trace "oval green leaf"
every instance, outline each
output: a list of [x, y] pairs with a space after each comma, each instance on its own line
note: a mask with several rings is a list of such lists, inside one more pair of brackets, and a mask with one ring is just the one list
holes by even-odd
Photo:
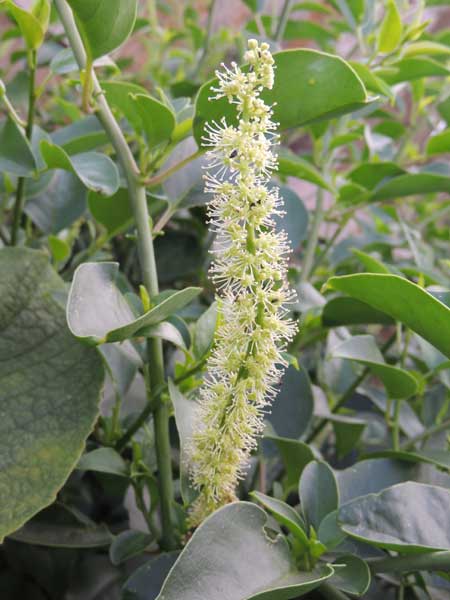
[[435, 486], [413, 482], [406, 482], [386, 489], [377, 494], [372, 494], [358, 498], [340, 508], [338, 518], [339, 525], [350, 536], [375, 546], [407, 554], [450, 549], [450, 490]]
[[333, 471], [326, 462], [319, 461], [313, 461], [308, 464], [303, 471], [299, 483], [299, 494], [302, 510], [308, 524], [313, 526], [317, 532], [321, 523], [326, 516], [338, 508], [339, 504], [339, 493], [336, 478]]
[[136, 318], [131, 308], [115, 283], [119, 274], [119, 267], [117, 263], [105, 262], [103, 263], [85, 263], [79, 266], [74, 275], [67, 306], [67, 321], [70, 329], [75, 336], [89, 344], [97, 344], [122, 341], [145, 334], [145, 328], [158, 324], [188, 304], [201, 292], [201, 288], [190, 287], [183, 290], [163, 295], [161, 301], [141, 317]]
[[22, 526], [26, 521], [53, 501], [80, 457], [86, 439], [92, 429], [98, 413], [98, 403], [104, 375], [101, 359], [96, 351], [85, 347], [72, 337], [66, 326], [63, 309], [52, 294], [64, 292], [64, 284], [52, 269], [45, 254], [27, 249], [8, 248], [0, 251], [0, 330], [0, 404], [2, 411], [0, 445], [0, 539]]
[[21, 177], [27, 177], [31, 175], [36, 168], [36, 163], [31, 146], [20, 127], [9, 117], [0, 124], [0, 172], [4, 172]]
[[157, 600], [210, 600], [215, 597], [224, 600], [289, 600], [299, 597], [318, 586], [333, 574], [333, 569], [327, 565], [321, 566], [310, 572], [299, 572], [293, 562], [287, 543], [282, 535], [272, 540], [266, 535], [265, 528], [267, 518], [263, 510], [253, 504], [242, 502], [236, 502], [222, 508], [209, 517], [196, 531], [174, 565], [165, 581]]
[[116, 49], [126, 41], [133, 30], [137, 13], [137, 0], [67, 0], [74, 12], [79, 30], [83, 39], [86, 50], [90, 58], [94, 59], [109, 53]]
[[85, 187], [93, 191], [109, 196], [114, 195], [119, 188], [120, 182], [118, 170], [115, 164], [108, 156], [95, 152], [86, 152], [69, 156], [64, 149], [44, 139], [40, 145], [42, 156], [46, 164], [49, 169], [61, 169], [72, 173], [78, 177]]
[[[276, 73], [274, 89], [262, 93], [262, 98], [269, 104], [274, 104], [274, 120], [279, 122], [281, 130], [335, 117], [339, 115], [351, 112], [367, 104], [367, 95], [363, 84], [352, 68], [342, 58], [310, 49], [297, 49], [280, 52], [275, 54]], [[237, 116], [233, 105], [229, 104], [226, 98], [210, 102], [211, 88], [218, 83], [214, 80], [202, 86], [196, 100], [194, 124], [194, 134], [198, 145], [202, 146], [205, 122], [220, 121], [223, 116], [231, 124]]]
[[407, 326], [432, 344], [450, 359], [450, 309], [418, 285], [396, 275], [372, 274], [356, 274], [354, 275], [330, 278], [327, 285], [332, 288], [338, 290], [366, 303], [376, 309], [384, 312]]

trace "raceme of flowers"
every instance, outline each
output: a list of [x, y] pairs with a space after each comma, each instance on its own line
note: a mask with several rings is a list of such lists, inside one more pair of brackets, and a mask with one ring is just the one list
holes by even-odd
[[209, 166], [205, 179], [207, 192], [214, 194], [209, 206], [210, 225], [216, 236], [211, 274], [218, 291], [219, 319], [214, 346], [208, 362], [208, 372], [200, 394], [198, 416], [191, 442], [192, 483], [199, 493], [191, 512], [191, 524], [196, 525], [217, 508], [236, 499], [236, 486], [244, 474], [249, 457], [263, 429], [264, 418], [276, 393], [276, 387], [285, 364], [282, 352], [295, 333], [297, 327], [287, 316], [287, 306], [294, 298], [286, 278], [290, 250], [286, 234], [275, 230], [274, 216], [281, 214], [282, 201], [277, 188], [267, 186], [278, 159], [273, 147], [278, 141], [272, 108], [259, 97], [264, 88], [272, 89], [274, 82], [274, 60], [266, 43], [258, 44], [256, 40], [249, 40], [245, 60], [250, 67], [244, 71], [234, 63], [216, 74], [219, 82], [212, 100], [225, 97], [236, 106], [238, 120], [236, 126], [227, 124], [225, 119], [207, 124], [204, 142], [208, 147]]

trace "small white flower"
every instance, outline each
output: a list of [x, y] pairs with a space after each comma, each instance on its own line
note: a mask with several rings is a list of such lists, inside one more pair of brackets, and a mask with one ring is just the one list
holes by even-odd
[[285, 364], [282, 353], [296, 331], [296, 324], [287, 318], [287, 305], [296, 297], [289, 288], [286, 278], [290, 249], [285, 234], [274, 230], [274, 216], [282, 213], [282, 203], [277, 189], [266, 187], [272, 172], [277, 166], [277, 157], [273, 149], [278, 140], [272, 109], [259, 96], [264, 88], [272, 89], [274, 82], [274, 61], [267, 44], [250, 39], [245, 57], [250, 66], [245, 72], [234, 63], [217, 74], [219, 84], [212, 99], [226, 97], [238, 110], [238, 126], [229, 126], [225, 119], [207, 124], [204, 142], [208, 147], [209, 166], [205, 178], [205, 191], [213, 195], [208, 211], [211, 229], [216, 233], [215, 258], [210, 273], [218, 289], [219, 321], [214, 347], [208, 362], [208, 373], [200, 394], [200, 409], [191, 444], [192, 482], [200, 493], [191, 513], [191, 523], [195, 525], [220, 506], [235, 499], [235, 488], [263, 429], [263, 420], [276, 393], [276, 387]]

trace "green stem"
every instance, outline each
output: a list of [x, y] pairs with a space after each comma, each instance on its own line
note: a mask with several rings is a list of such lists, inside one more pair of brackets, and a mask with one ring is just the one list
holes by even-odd
[[146, 186], [151, 188], [159, 185], [165, 181], [175, 173], [182, 168], [188, 164], [202, 155], [203, 151], [199, 150], [172, 166], [165, 171], [146, 180], [144, 182]]
[[276, 32], [275, 30], [274, 40], [279, 43], [283, 38], [285, 30], [289, 16], [290, 11], [292, 2], [292, 0], [285, 0], [278, 22]]
[[212, 34], [212, 29], [214, 12], [216, 3], [217, 0], [211, 0], [209, 5], [207, 21], [205, 43], [204, 43], [201, 56], [198, 62], [192, 75], [194, 77], [199, 73], [205, 61], [209, 51]]
[[317, 198], [312, 227], [307, 244], [299, 283], [302, 284], [306, 282], [311, 274], [316, 250], [319, 237], [319, 231], [324, 215], [323, 205], [324, 197], [324, 192], [322, 188], [318, 188], [317, 194]]
[[369, 565], [373, 573], [406, 572], [410, 572], [422, 570], [429, 571], [450, 571], [450, 551], [442, 551], [438, 552], [427, 553], [414, 556], [413, 555], [385, 558], [369, 560]]
[[[33, 130], [36, 96], [35, 92], [36, 72], [37, 65], [36, 64], [37, 52], [34, 50], [29, 52], [29, 79], [28, 102], [28, 111], [27, 122], [25, 132], [27, 139], [31, 140]], [[11, 235], [11, 245], [16, 246], [18, 239], [18, 235], [24, 207], [25, 195], [24, 196], [26, 179], [22, 177], [18, 179], [15, 202], [13, 216], [13, 221]]]
[[393, 419], [392, 430], [392, 436], [393, 450], [398, 451], [400, 450], [400, 435], [399, 422], [401, 403], [401, 399], [395, 399]]
[[[103, 93], [95, 73], [93, 71], [91, 77], [93, 91], [97, 101], [96, 113], [106, 132], [115, 150], [127, 180], [128, 190], [137, 231], [137, 243], [143, 282], [151, 298], [159, 294], [158, 278], [145, 188], [140, 181], [141, 175], [132, 153]], [[168, 550], [175, 548], [176, 544], [172, 516], [172, 505], [174, 497], [168, 421], [169, 417], [167, 404], [159, 397], [155, 402], [151, 393], [165, 383], [162, 344], [161, 339], [149, 339], [147, 346], [148, 364], [146, 371], [147, 402], [154, 415], [155, 441], [159, 481], [162, 524], [162, 532], [161, 547]], [[55, 0], [55, 4], [80, 70], [86, 69], [86, 53], [71, 10], [65, 0]]]

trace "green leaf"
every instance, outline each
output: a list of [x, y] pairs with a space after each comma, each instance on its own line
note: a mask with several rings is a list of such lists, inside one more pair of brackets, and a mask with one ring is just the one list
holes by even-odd
[[175, 116], [171, 110], [164, 104], [147, 95], [139, 94], [132, 97], [135, 106], [135, 110], [142, 120], [143, 128], [150, 146], [155, 146], [169, 141], [175, 128], [176, 122]]
[[217, 303], [214, 302], [201, 316], [196, 323], [194, 336], [193, 349], [195, 356], [199, 359], [203, 358], [209, 351], [213, 343], [218, 316]]
[[318, 538], [322, 544], [324, 544], [327, 550], [331, 550], [339, 546], [345, 540], [346, 536], [339, 527], [337, 521], [338, 510], [335, 510], [327, 515], [322, 521], [319, 527], [318, 534]]
[[[79, 67], [74, 54], [71, 48], [64, 48], [53, 57], [50, 63], [50, 68], [53, 73], [60, 75], [67, 75], [67, 74], [79, 71]], [[103, 57], [96, 59], [93, 64], [93, 68], [106, 67], [110, 67], [114, 70], [119, 70], [112, 59], [107, 56], [103, 56]]]
[[31, 50], [36, 50], [42, 45], [48, 25], [50, 14], [50, 4], [48, 0], [39, 0], [34, 5], [32, 11], [25, 10], [19, 6], [12, 0], [6, 0], [5, 3], [19, 27], [28, 49]]
[[386, 489], [377, 494], [372, 494], [358, 498], [340, 508], [338, 519], [340, 527], [350, 536], [375, 546], [407, 554], [450, 549], [450, 513], [448, 509], [450, 501], [450, 490], [434, 486], [413, 482], [406, 482]]
[[89, 58], [94, 59], [109, 53], [116, 49], [126, 41], [133, 30], [137, 13], [137, 0], [67, 0], [76, 17], [77, 24], [83, 39]]
[[374, 452], [366, 455], [366, 458], [389, 458], [401, 460], [414, 463], [423, 463], [432, 464], [440, 468], [450, 470], [450, 451], [446, 450], [432, 449], [427, 449], [423, 450], [417, 450], [411, 451], [401, 450], [397, 451], [391, 450], [386, 450]]
[[118, 232], [131, 226], [133, 222], [133, 213], [127, 188], [119, 188], [115, 194], [111, 196], [105, 196], [96, 192], [90, 191], [88, 195], [87, 201], [90, 212], [97, 222], [102, 224], [107, 230], [109, 234], [114, 235], [115, 232]]
[[387, 266], [379, 260], [374, 257], [373, 256], [358, 249], [354, 248], [352, 252], [360, 261], [364, 265], [366, 272], [377, 273], [382, 273], [387, 274], [392, 273]]
[[348, 339], [333, 349], [333, 357], [348, 359], [367, 366], [381, 379], [386, 389], [388, 396], [392, 398], [406, 398], [411, 396], [417, 392], [418, 388], [417, 380], [405, 370], [386, 364], [383, 357], [376, 344], [372, 335], [359, 335]]
[[366, 303], [376, 309], [384, 312], [396, 320], [402, 322], [437, 348], [450, 359], [450, 309], [419, 286], [405, 279], [395, 275], [371, 274], [356, 274], [354, 275], [330, 278], [327, 285], [332, 288], [338, 290]]
[[119, 534], [114, 540], [110, 547], [109, 556], [113, 565], [119, 565], [133, 557], [138, 556], [144, 552], [148, 546], [152, 543], [153, 539], [152, 535], [141, 531], [128, 530]]
[[296, 538], [300, 540], [305, 549], [309, 547], [309, 540], [304, 530], [305, 524], [295, 509], [286, 503], [277, 499], [256, 491], [251, 493], [251, 496], [257, 500], [265, 508], [272, 513], [277, 521], [291, 531]]
[[394, 85], [406, 81], [411, 81], [428, 77], [446, 77], [450, 74], [450, 70], [435, 60], [427, 58], [406, 58], [390, 65], [389, 69], [380, 69], [376, 71], [376, 75], [380, 77], [390, 85]]
[[348, 173], [347, 176], [350, 180], [364, 187], [369, 190], [373, 190], [378, 185], [397, 176], [405, 174], [405, 171], [394, 163], [390, 162], [381, 162], [379, 163], [365, 163], [357, 167]]
[[297, 368], [290, 366], [285, 372], [282, 378], [277, 395], [273, 403], [271, 412], [267, 417], [274, 429], [277, 435], [286, 438], [291, 438], [298, 439], [306, 433], [310, 425], [313, 415], [314, 401], [313, 394], [309, 377], [304, 367], [300, 364]]
[[196, 414], [198, 407], [198, 403], [193, 399], [189, 399], [183, 395], [177, 386], [176, 386], [170, 378], [168, 384], [170, 397], [175, 410], [175, 420], [180, 440], [180, 469], [181, 491], [183, 499], [186, 504], [190, 504], [195, 498], [197, 494], [191, 485], [190, 478], [191, 465], [190, 462], [190, 455], [188, 451], [188, 445], [193, 433], [193, 428], [195, 424]]
[[427, 145], [426, 152], [428, 156], [450, 152], [450, 129], [446, 129], [446, 130], [435, 135], [429, 138]]
[[366, 65], [353, 61], [349, 61], [349, 63], [358, 75], [362, 81], [367, 90], [371, 91], [378, 94], [380, 93], [387, 97], [392, 101], [395, 101], [395, 96], [389, 85], [371, 71]]
[[17, 531], [7, 537], [23, 543], [56, 548], [98, 548], [110, 545], [113, 538], [107, 527], [103, 524], [99, 525], [89, 520], [85, 515], [58, 503], [54, 504], [40, 512]]
[[94, 152], [88, 152], [69, 156], [64, 149], [45, 140], [43, 140], [40, 145], [42, 156], [49, 169], [61, 169], [72, 173], [78, 177], [85, 187], [89, 189], [108, 196], [115, 194], [119, 187], [120, 182], [117, 167], [108, 156]]
[[49, 264], [45, 254], [27, 249], [8, 248], [0, 251], [0, 331], [0, 404], [2, 411], [0, 446], [0, 539], [19, 528], [36, 513], [52, 503], [79, 459], [86, 439], [92, 429], [98, 413], [99, 394], [103, 384], [103, 365], [97, 352], [82, 345], [70, 335], [66, 327], [63, 310], [52, 294], [64, 292], [64, 285]]
[[162, 321], [162, 322], [142, 328], [139, 332], [139, 336], [150, 338], [158, 338], [170, 342], [181, 349], [186, 350], [186, 344], [182, 334], [178, 327], [173, 323], [169, 321]]
[[77, 154], [87, 152], [107, 143], [107, 137], [103, 128], [96, 117], [90, 116], [79, 120], [65, 127], [58, 129], [51, 134], [51, 139], [54, 144], [61, 147], [69, 154]]
[[[297, 49], [275, 53], [276, 75], [273, 90], [263, 92], [261, 96], [268, 104], [277, 103], [274, 107], [274, 120], [280, 123], [281, 130], [335, 117], [353, 111], [367, 103], [366, 91], [360, 79], [349, 65], [342, 58], [310, 49]], [[211, 87], [215, 87], [218, 81], [214, 80], [202, 86], [196, 100], [194, 124], [194, 134], [198, 145], [202, 146], [205, 122], [219, 121], [224, 116], [230, 125], [236, 117], [234, 105], [229, 104], [226, 98], [210, 101]]]
[[102, 263], [85, 263], [79, 266], [74, 275], [67, 306], [67, 320], [70, 329], [75, 336], [87, 343], [97, 344], [121, 341], [142, 335], [144, 328], [160, 323], [188, 304], [201, 292], [201, 288], [190, 287], [183, 290], [164, 295], [160, 302], [139, 318], [135, 318], [131, 308], [118, 288], [116, 284], [120, 266], [116, 263], [104, 262]]
[[265, 436], [265, 439], [273, 441], [276, 445], [283, 461], [286, 471], [286, 488], [291, 489], [297, 487], [299, 478], [305, 467], [316, 458], [313, 452], [309, 446], [303, 442], [297, 440], [273, 436]]
[[129, 471], [127, 465], [120, 455], [112, 448], [102, 447], [83, 455], [79, 461], [76, 468], [81, 471], [92, 471], [112, 474], [124, 477], [129, 477]]
[[126, 582], [123, 588], [123, 600], [155, 600], [170, 570], [178, 557], [179, 552], [161, 553], [136, 570]]
[[326, 516], [338, 508], [339, 504], [339, 493], [336, 479], [332, 469], [326, 462], [313, 461], [306, 466], [301, 475], [299, 483], [299, 494], [302, 510], [308, 524], [312, 526], [317, 532], [321, 523]]
[[422, 40], [407, 44], [403, 50], [403, 56], [407, 57], [425, 55], [430, 56], [437, 55], [441, 56], [450, 55], [450, 49], [447, 45], [436, 42], [429, 40]]
[[332, 187], [331, 184], [327, 183], [317, 168], [306, 160], [288, 151], [281, 151], [278, 160], [278, 175], [290, 176], [305, 180], [315, 184], [320, 187], [327, 190], [332, 191]]
[[265, 531], [266, 519], [265, 512], [252, 503], [236, 502], [219, 509], [198, 528], [180, 555], [165, 581], [157, 600], [210, 600], [215, 597], [224, 600], [286, 600], [293, 599], [305, 594], [319, 585], [333, 574], [333, 569], [327, 565], [321, 566], [310, 572], [299, 572], [293, 562], [287, 543], [282, 535], [270, 541]]
[[308, 212], [301, 198], [290, 188], [284, 185], [279, 188], [281, 197], [284, 203], [283, 210], [286, 212], [282, 216], [278, 215], [274, 218], [277, 230], [282, 230], [286, 232], [292, 249], [297, 249], [303, 240], [307, 237], [309, 217]]
[[386, 182], [382, 182], [374, 189], [370, 198], [372, 201], [376, 201], [394, 199], [411, 195], [445, 192], [450, 193], [450, 176], [423, 172], [421, 173], [409, 173], [395, 177]]
[[16, 123], [9, 117], [0, 124], [0, 172], [4, 172], [21, 177], [27, 177], [31, 175], [36, 168], [36, 162], [29, 142], [22, 131]]
[[322, 324], [326, 327], [337, 327], [358, 324], [393, 324], [395, 321], [390, 316], [383, 312], [375, 309], [364, 302], [348, 297], [337, 297], [328, 301], [323, 309], [322, 316]]
[[67, 260], [70, 255], [70, 248], [69, 244], [65, 241], [51, 234], [48, 238], [48, 242], [50, 251], [55, 262], [59, 262]]
[[329, 583], [345, 593], [359, 596], [363, 596], [367, 591], [370, 585], [371, 579], [370, 570], [366, 562], [357, 556], [353, 555], [339, 556], [333, 564], [335, 571], [334, 575], [330, 578]]
[[389, 53], [395, 50], [398, 46], [401, 40], [402, 32], [403, 28], [401, 18], [395, 0], [387, 0], [387, 5], [386, 12], [379, 31], [378, 40], [378, 48], [381, 53]]
[[[287, 40], [310, 39], [315, 41], [320, 47], [324, 47], [333, 40], [333, 35], [332, 31], [313, 21], [301, 20], [287, 20], [284, 31], [283, 40]], [[274, 19], [269, 15], [264, 15], [259, 18], [267, 34], [272, 31]], [[246, 24], [247, 31], [257, 35], [259, 32], [257, 23], [254, 20]]]

